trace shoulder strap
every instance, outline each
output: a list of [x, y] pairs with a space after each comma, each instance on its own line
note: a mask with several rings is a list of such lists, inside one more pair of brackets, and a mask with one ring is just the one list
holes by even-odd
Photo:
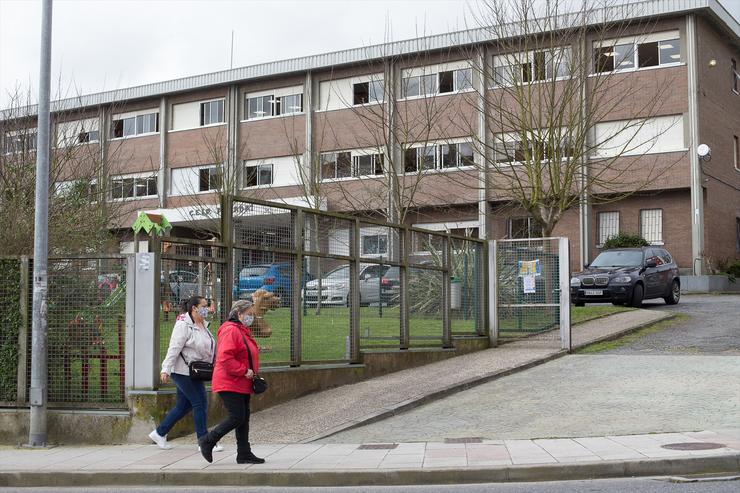
[[248, 356], [249, 368], [247, 369], [252, 369], [254, 372], [254, 367], [252, 362], [251, 353], [248, 342], [245, 335], [242, 332], [242, 336], [244, 340], [246, 347]]

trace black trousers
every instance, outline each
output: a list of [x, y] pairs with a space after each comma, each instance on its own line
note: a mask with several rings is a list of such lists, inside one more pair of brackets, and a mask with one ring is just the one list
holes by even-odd
[[216, 443], [224, 436], [232, 430], [235, 430], [236, 441], [237, 445], [237, 455], [240, 456], [251, 452], [251, 448], [249, 440], [250, 394], [244, 394], [232, 392], [218, 392], [219, 395], [228, 413], [228, 417], [216, 426], [209, 434], [209, 439], [212, 443]]

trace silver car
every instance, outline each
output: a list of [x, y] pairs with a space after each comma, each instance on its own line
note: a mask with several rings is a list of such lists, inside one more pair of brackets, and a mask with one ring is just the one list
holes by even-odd
[[[396, 304], [400, 290], [399, 268], [393, 266], [373, 264], [362, 264], [359, 277], [359, 289], [360, 305], [366, 305], [377, 304], [381, 298], [384, 305]], [[335, 269], [326, 274], [321, 280], [321, 304], [329, 306], [350, 306], [350, 273], [349, 266], [345, 265]], [[319, 280], [313, 280], [306, 283], [303, 293], [304, 301], [307, 305], [317, 305]]]

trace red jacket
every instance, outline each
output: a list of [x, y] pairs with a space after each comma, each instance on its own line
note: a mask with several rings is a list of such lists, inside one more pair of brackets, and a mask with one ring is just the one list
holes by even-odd
[[253, 338], [249, 328], [240, 323], [228, 320], [218, 328], [218, 341], [216, 355], [216, 361], [211, 386], [212, 392], [234, 392], [244, 394], [253, 394], [251, 379], [246, 379], [246, 372], [249, 367], [245, 339], [250, 348], [253, 365], [252, 369], [257, 374], [259, 370], [259, 352], [257, 343]]

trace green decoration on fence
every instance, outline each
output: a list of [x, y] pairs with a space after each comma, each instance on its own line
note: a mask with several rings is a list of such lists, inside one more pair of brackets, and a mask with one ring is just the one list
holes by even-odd
[[143, 230], [148, 234], [152, 234], [152, 232], [158, 236], [163, 236], [169, 232], [172, 226], [163, 215], [152, 214], [141, 212], [132, 227], [133, 231], [137, 234]]

